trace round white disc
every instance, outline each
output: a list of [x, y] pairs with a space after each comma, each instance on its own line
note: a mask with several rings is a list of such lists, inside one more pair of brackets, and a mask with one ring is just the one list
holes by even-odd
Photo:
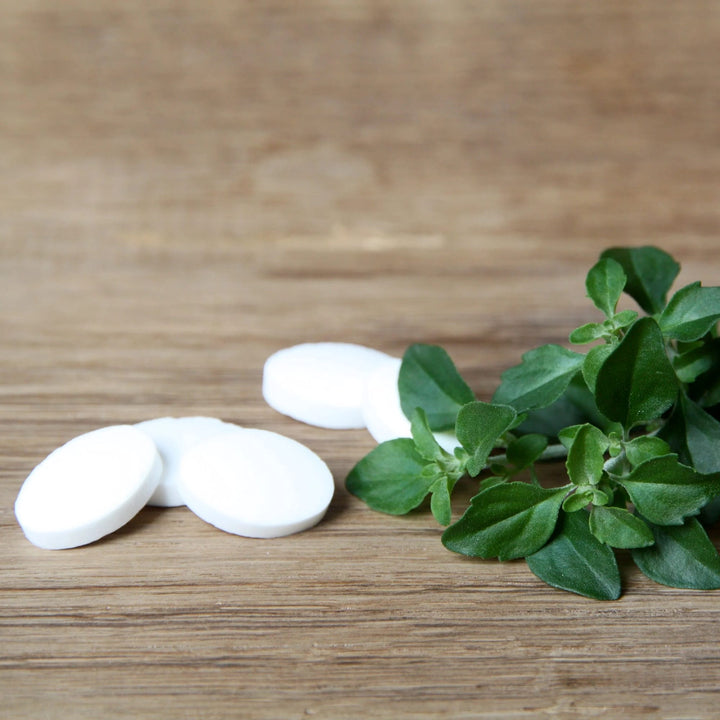
[[262, 391], [266, 402], [277, 411], [305, 423], [331, 429], [348, 429], [364, 427], [362, 408], [365, 384], [370, 373], [391, 356], [376, 350], [355, 344], [329, 343], [307, 343], [280, 350], [269, 357], [264, 366]]
[[[367, 430], [378, 443], [401, 437], [411, 437], [411, 424], [404, 414], [401, 407], [398, 386], [398, 379], [402, 360], [390, 357], [386, 362], [377, 367], [367, 380], [363, 408], [363, 418]], [[459, 444], [454, 433], [446, 431], [433, 433], [441, 447], [451, 453]]]
[[90, 543], [116, 530], [128, 522], [146, 503], [158, 484], [162, 468], [162, 462], [153, 442], [146, 434], [131, 426], [119, 425], [99, 429], [76, 437], [54, 451], [31, 472], [22, 486], [15, 503], [15, 514], [24, 533], [33, 544], [46, 549], [70, 548]]
[[249, 537], [270, 538], [292, 534], [313, 526], [323, 517], [335, 491], [333, 477], [326, 464], [307, 447], [287, 437], [266, 430], [237, 428], [200, 443], [186, 453], [181, 460], [177, 486], [187, 506], [203, 520], [227, 532]]
[[193, 416], [180, 418], [166, 417], [139, 422], [136, 427], [148, 434], [155, 443], [163, 462], [163, 470], [159, 484], [148, 501], [149, 505], [164, 507], [180, 506], [184, 504], [177, 487], [177, 475], [181, 456], [195, 445], [235, 426], [212, 417]]

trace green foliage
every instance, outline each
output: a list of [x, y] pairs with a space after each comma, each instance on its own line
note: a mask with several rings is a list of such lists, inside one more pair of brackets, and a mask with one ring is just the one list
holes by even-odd
[[488, 456], [496, 445], [498, 440], [510, 427], [516, 419], [516, 413], [511, 407], [475, 401], [463, 406], [457, 416], [456, 434], [459, 441], [470, 455], [466, 467], [469, 474], [473, 477], [479, 474], [485, 466]]
[[507, 560], [526, 556], [536, 551], [546, 543], [554, 529], [560, 507], [566, 492], [564, 488], [552, 490], [520, 482], [497, 484], [472, 498], [471, 504], [463, 516], [443, 533], [442, 542], [447, 548], [466, 555], [487, 558], [496, 557], [500, 560]]
[[601, 258], [605, 259], [609, 258], [614, 260], [621, 265], [627, 277], [625, 290], [638, 304], [645, 311], [650, 314], [658, 313], [664, 308], [667, 293], [671, 287], [680, 269], [679, 265], [670, 255], [658, 248], [646, 246], [633, 248], [611, 248], [602, 253]]
[[673, 587], [697, 589], [720, 589], [720, 556], [697, 519], [690, 518], [681, 526], [664, 527], [653, 525], [654, 544], [649, 547], [636, 549], [632, 553], [634, 562], [643, 573], [656, 582]]
[[565, 497], [562, 504], [562, 508], [565, 513], [571, 514], [585, 508], [595, 500], [595, 490], [591, 487], [578, 487]]
[[530, 351], [523, 355], [521, 364], [503, 372], [502, 381], [492, 398], [495, 403], [509, 405], [515, 408], [518, 413], [548, 407], [559, 399], [581, 367], [584, 359], [583, 355], [566, 349], [558, 345], [549, 344]]
[[448, 454], [438, 443], [430, 427], [425, 411], [421, 408], [417, 408], [411, 418], [411, 435], [414, 441], [417, 452], [427, 461], [435, 461], [444, 459]]
[[671, 452], [670, 446], [662, 439], [656, 436], [641, 435], [630, 441], [624, 444], [625, 454], [630, 465], [634, 467], [639, 465], [652, 458], [670, 454]]
[[651, 522], [661, 525], [680, 525], [687, 516], [697, 514], [702, 507], [720, 492], [720, 474], [704, 475], [678, 462], [676, 455], [665, 455], [647, 460], [635, 468], [628, 474], [615, 477], [616, 481], [625, 489], [637, 510]]
[[616, 307], [627, 281], [627, 277], [621, 265], [611, 258], [603, 258], [589, 270], [586, 280], [586, 287], [588, 296], [599, 310], [604, 313], [607, 318], [612, 318], [615, 314]]
[[554, 402], [546, 407], [521, 413], [520, 417], [522, 420], [516, 429], [517, 433], [521, 435], [533, 433], [545, 435], [550, 440], [557, 438], [559, 432], [567, 426], [591, 422], [603, 428], [610, 422], [598, 411], [593, 393], [589, 389], [580, 371], [574, 376], [560, 397]]
[[582, 373], [587, 386], [594, 395], [596, 391], [597, 377], [601, 368], [602, 368], [609, 355], [613, 352], [614, 348], [610, 343], [593, 347], [589, 350], [584, 359], [582, 367]]
[[411, 418], [416, 408], [420, 407], [425, 411], [431, 429], [437, 431], [450, 429], [454, 427], [458, 411], [465, 404], [474, 400], [475, 396], [463, 379], [445, 350], [437, 346], [417, 344], [409, 347], [404, 354], [401, 365], [398, 382], [402, 409], [407, 418]]
[[595, 426], [588, 423], [578, 427], [572, 438], [566, 462], [566, 468], [571, 482], [578, 486], [587, 485], [597, 485], [603, 476], [604, 468], [604, 456], [609, 446], [609, 440], [605, 434]]
[[[663, 436], [676, 450], [681, 461], [703, 473], [711, 473], [720, 472], [720, 422], [696, 403], [683, 394], [667, 423], [662, 429]], [[700, 511], [700, 520], [706, 524], [713, 524], [720, 519], [720, 497], [715, 497]]]
[[680, 382], [689, 384], [703, 378], [720, 364], [720, 344], [716, 339], [703, 342], [698, 342], [686, 344], [679, 342], [677, 346], [678, 354], [672, 358], [673, 367]]
[[548, 444], [548, 440], [546, 436], [539, 434], [527, 434], [511, 440], [507, 447], [506, 456], [512, 475], [531, 466], [540, 459], [547, 448]]
[[663, 436], [676, 448], [681, 460], [686, 464], [691, 465], [700, 472], [705, 473], [720, 472], [720, 422], [698, 405], [683, 394], [672, 415], [663, 430]]
[[412, 439], [401, 438], [381, 443], [360, 461], [353, 469], [346, 479], [346, 485], [348, 490], [365, 501], [368, 506], [375, 510], [396, 515], [405, 514], [418, 506], [425, 498], [435, 478], [422, 474], [427, 462], [418, 451]]
[[708, 333], [715, 325], [720, 317], [720, 287], [703, 287], [698, 281], [679, 290], [672, 298], [659, 317], [659, 324], [665, 336], [681, 341], [688, 342], [698, 340]]
[[600, 411], [611, 420], [621, 423], [628, 430], [639, 424], [647, 423], [661, 416], [675, 401], [678, 391], [678, 381], [667, 355], [661, 330], [654, 319], [648, 317], [637, 320], [614, 350], [608, 355], [598, 372], [595, 388], [596, 397]]
[[[622, 588], [614, 549], [629, 550], [640, 572], [658, 583], [684, 588], [720, 588], [720, 557], [702, 526], [720, 520], [720, 342], [715, 327], [720, 318], [720, 288], [688, 284], [666, 300], [679, 271], [678, 262], [657, 247], [607, 249], [588, 273], [585, 284], [588, 298], [603, 316], [570, 332], [569, 341], [577, 345], [594, 343], [582, 353], [549, 343], [524, 353], [519, 364], [504, 371], [491, 403], [478, 401], [445, 351], [437, 346], [412, 345], [404, 355], [398, 386], [403, 411], [411, 420], [412, 437], [382, 443], [357, 463], [347, 478], [347, 488], [375, 510], [400, 515], [419, 507], [429, 496], [431, 513], [445, 529], [441, 540], [448, 550], [477, 558], [507, 560], [525, 558], [532, 573], [551, 586], [603, 601], [618, 598]], [[568, 482], [560, 487], [542, 487], [537, 473], [542, 462], [564, 458]], [[467, 508], [453, 524], [453, 489], [462, 478], [479, 488]], [[433, 432], [454, 429], [459, 445], [452, 455], [438, 445]], [[617, 307], [623, 291], [647, 314]]]
[[527, 564], [532, 572], [551, 586], [577, 593], [596, 600], [615, 600], [621, 595], [621, 579], [614, 553], [607, 545], [603, 545], [589, 530], [587, 515], [584, 511], [563, 516], [559, 530], [549, 543], [533, 554], [527, 557]]
[[650, 546], [655, 542], [651, 529], [642, 519], [631, 513], [625, 508], [614, 507], [594, 506], [590, 512], [589, 526], [591, 533], [600, 541], [616, 548], [630, 549]]

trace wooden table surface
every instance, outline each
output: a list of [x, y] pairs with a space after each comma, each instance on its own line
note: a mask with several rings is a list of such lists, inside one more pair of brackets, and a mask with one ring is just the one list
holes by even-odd
[[[356, 342], [399, 355], [413, 341], [444, 345], [481, 398], [489, 399], [501, 372], [538, 343], [565, 342], [570, 329], [597, 316], [584, 295], [584, 273], [607, 245], [657, 244], [676, 255], [684, 267], [678, 282], [720, 283], [720, 15], [714, 2], [571, 1], [403, 2], [269, 2], [137, 0], [3, 0], [0, 19], [0, 716], [10, 718], [504, 718], [717, 718], [720, 699], [720, 593], [673, 590], [652, 583], [624, 561], [625, 595], [615, 603], [601, 603], [553, 590], [536, 579], [523, 564], [468, 560], [444, 550], [430, 515], [393, 518], [372, 512], [344, 490], [344, 475], [374, 445], [366, 431], [325, 431], [284, 418], [263, 403], [260, 386], [264, 358], [284, 346], [318, 340]], [[14, 518], [13, 502], [25, 477], [51, 450], [76, 435], [104, 425], [193, 413], [287, 434], [323, 456], [335, 476], [336, 494], [326, 518], [313, 530], [279, 540], [249, 540], [213, 529], [184, 508], [143, 510], [129, 525], [98, 543], [68, 551], [42, 551], [27, 542]]]

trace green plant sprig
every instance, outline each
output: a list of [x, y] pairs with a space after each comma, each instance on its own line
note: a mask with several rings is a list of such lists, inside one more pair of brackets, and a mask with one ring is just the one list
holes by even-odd
[[[411, 422], [411, 437], [383, 442], [357, 463], [346, 479], [347, 489], [375, 510], [401, 516], [420, 506], [429, 496], [431, 513], [445, 529], [441, 541], [451, 551], [480, 558], [506, 560], [524, 558], [533, 573], [551, 586], [601, 600], [618, 599], [622, 590], [615, 550], [628, 550], [640, 571], [657, 583], [682, 588], [709, 589], [720, 588], [720, 557], [704, 528], [720, 518], [720, 341], [715, 328], [720, 317], [720, 288], [693, 283], [666, 297], [681, 267], [669, 254], [655, 247], [608, 248], [587, 274], [585, 290], [604, 319], [575, 328], [568, 338], [573, 345], [592, 344], [584, 354], [552, 343], [528, 351], [517, 365], [505, 371], [491, 402], [478, 401], [443, 348], [416, 343], [404, 353], [398, 383], [401, 407]], [[478, 491], [461, 517], [452, 523], [451, 494], [461, 477], [478, 483]], [[537, 463], [564, 458], [568, 481], [559, 487], [543, 488], [538, 478]], [[454, 430], [458, 445], [451, 454], [437, 443], [435, 431]], [[635, 300], [641, 312], [616, 309], [623, 291]]]

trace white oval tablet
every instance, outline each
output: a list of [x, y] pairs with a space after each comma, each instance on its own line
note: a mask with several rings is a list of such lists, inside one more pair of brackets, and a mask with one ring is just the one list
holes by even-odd
[[15, 514], [24, 534], [34, 544], [45, 549], [63, 549], [90, 543], [116, 530], [128, 522], [146, 503], [157, 486], [162, 468], [162, 463], [153, 441], [142, 431], [126, 424], [99, 429], [76, 437], [54, 451], [31, 472], [22, 486], [15, 503]]
[[134, 426], [148, 434], [155, 444], [161, 456], [163, 469], [159, 484], [146, 504], [163, 507], [176, 507], [184, 504], [177, 487], [177, 477], [181, 456], [195, 445], [235, 426], [215, 418], [198, 416], [176, 418], [166, 417], [149, 420], [138, 423]]
[[[404, 414], [401, 407], [398, 386], [398, 379], [402, 360], [390, 357], [386, 362], [380, 365], [370, 376], [367, 381], [363, 407], [363, 418], [367, 430], [378, 443], [402, 437], [411, 437], [411, 424]], [[460, 445], [454, 433], [449, 431], [433, 433], [441, 447], [450, 453]]]
[[195, 446], [182, 457], [177, 485], [187, 506], [203, 520], [227, 532], [249, 537], [270, 538], [292, 534], [313, 526], [323, 517], [335, 491], [333, 477], [326, 464], [307, 447], [287, 437], [266, 430], [238, 428], [224, 433]]
[[365, 384], [370, 373], [391, 356], [376, 350], [355, 344], [329, 343], [307, 343], [280, 350], [269, 357], [264, 365], [262, 391], [266, 402], [277, 411], [305, 423], [331, 429], [351, 429], [364, 427], [362, 408]]

